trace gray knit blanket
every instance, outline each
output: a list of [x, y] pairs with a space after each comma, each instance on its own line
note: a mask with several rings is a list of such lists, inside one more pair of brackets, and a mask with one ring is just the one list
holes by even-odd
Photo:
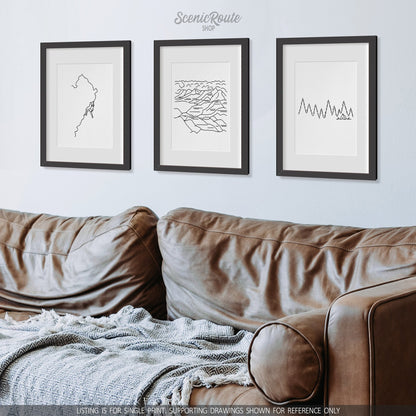
[[23, 322], [16, 322], [11, 319], [0, 320], [0, 404], [33, 404], [134, 405], [138, 406], [153, 405], [188, 405], [192, 388], [198, 386], [212, 387], [229, 383], [249, 385], [250, 381], [247, 369], [247, 353], [252, 334], [245, 331], [236, 331], [232, 327], [216, 325], [210, 321], [181, 318], [174, 321], [164, 321], [153, 319], [145, 309], [128, 306], [109, 317], [95, 318], [70, 315], [60, 316], [52, 311], [45, 311], [40, 315]]

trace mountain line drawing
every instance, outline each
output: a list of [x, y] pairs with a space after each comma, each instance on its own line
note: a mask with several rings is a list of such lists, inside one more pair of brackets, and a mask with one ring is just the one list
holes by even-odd
[[97, 96], [98, 90], [84, 74], [80, 74], [77, 79], [75, 83], [76, 84], [70, 85], [76, 90], [81, 79], [83, 79], [91, 86], [94, 96], [93, 100], [89, 102], [89, 104], [85, 107], [83, 115], [78, 124], [75, 128], [74, 133], [74, 137], [76, 138], [80, 128], [83, 122], [88, 115], [89, 114], [93, 120], [94, 117], [95, 103]]
[[226, 132], [228, 112], [227, 107], [227, 98], [228, 94], [226, 82], [222, 80], [178, 80], [174, 82], [174, 102], [178, 106], [173, 108], [174, 112], [173, 118], [182, 120], [191, 133], [199, 134], [202, 130], [206, 132], [221, 133]]
[[342, 101], [341, 107], [339, 109], [335, 104], [334, 106], [328, 98], [325, 108], [318, 108], [317, 104], [311, 105], [310, 103], [306, 104], [305, 99], [302, 97], [299, 107], [298, 111], [298, 115], [301, 115], [302, 111], [305, 115], [309, 115], [313, 117], [317, 117], [319, 119], [326, 119], [328, 116], [335, 117], [336, 120], [341, 120], [346, 121], [350, 120], [354, 117], [354, 113], [351, 107], [347, 108], [345, 101]]

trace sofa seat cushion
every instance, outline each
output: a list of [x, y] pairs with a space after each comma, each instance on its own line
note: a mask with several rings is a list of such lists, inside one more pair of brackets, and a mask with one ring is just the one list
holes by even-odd
[[208, 406], [212, 405], [235, 406], [265, 406], [270, 404], [255, 386], [242, 386], [234, 384], [227, 384], [229, 385], [218, 386], [211, 388], [201, 387], [193, 389], [190, 399], [189, 406]]
[[166, 317], [164, 285], [161, 276], [161, 258], [157, 243], [156, 227], [157, 217], [152, 211], [144, 207], [136, 207], [114, 216], [108, 217], [100, 216], [81, 218], [25, 213], [0, 209], [0, 308], [9, 311], [39, 312], [43, 309], [54, 309], [59, 313], [70, 313], [95, 316], [108, 315], [129, 304], [146, 308], [156, 317]]
[[5, 319], [10, 318], [15, 321], [23, 321], [28, 319], [34, 316], [39, 315], [37, 314], [32, 312], [28, 312], [8, 311], [0, 310], [0, 319]]
[[268, 401], [274, 404], [281, 405], [297, 402], [309, 402], [317, 396], [322, 395], [324, 364], [324, 337], [327, 309], [321, 309], [313, 311], [286, 317], [278, 321], [267, 323], [256, 331], [249, 349], [249, 370], [253, 382]]

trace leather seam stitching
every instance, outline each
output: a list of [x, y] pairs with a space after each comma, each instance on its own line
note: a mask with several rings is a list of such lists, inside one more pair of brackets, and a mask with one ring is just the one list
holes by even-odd
[[238, 394], [234, 399], [231, 404], [231, 406], [233, 406], [235, 402], [243, 396], [250, 392], [250, 391], [254, 388], [256, 387], [249, 387], [249, 390], [246, 390]]
[[141, 233], [133, 227], [131, 223], [134, 218], [139, 212], [140, 211], [136, 211], [132, 216], [129, 221], [128, 226], [136, 235], [137, 236], [147, 252], [152, 259], [157, 268], [160, 269], [160, 265], [154, 257], [144, 240]]
[[95, 239], [115, 230], [125, 227], [128, 228], [132, 228], [127, 224], [123, 224], [116, 227], [114, 227], [99, 234], [94, 235], [94, 237], [89, 240], [84, 242], [80, 246], [73, 249], [71, 248], [67, 253], [47, 252], [42, 253], [42, 252], [27, 251], [18, 247], [15, 247], [11, 245], [7, 244], [3, 242], [0, 242], [0, 244], [11, 249], [13, 249], [21, 252], [22, 253], [29, 254], [46, 256], [50, 255], [54, 255], [67, 257], [68, 255], [77, 251], [86, 245], [90, 243], [95, 240]]
[[341, 250], [347, 252], [352, 252], [356, 251], [360, 249], [368, 249], [381, 247], [392, 248], [397, 247], [412, 246], [416, 246], [416, 243], [390, 244], [382, 244], [362, 246], [358, 246], [352, 249], [345, 248], [334, 245], [324, 245], [322, 246], [295, 241], [290, 241], [280, 240], [269, 238], [264, 238], [223, 231], [209, 229], [199, 225], [190, 223], [188, 222], [170, 218], [168, 218], [165, 220], [181, 224], [186, 225], [200, 229], [203, 231], [219, 234], [238, 237], [258, 240], [263, 241], [272, 242], [282, 244], [289, 244], [305, 246], [314, 248], [318, 249], [333, 248]]
[[24, 254], [28, 254], [45, 256], [52, 255], [67, 257], [68, 254], [63, 253], [49, 252], [41, 252], [27, 251], [18, 247], [15, 247], [11, 245], [7, 244], [3, 242], [0, 242], [0, 245], [2, 245], [10, 249], [16, 250]]
[[[31, 226], [26, 226], [21, 224], [17, 222], [8, 220], [3, 217], [0, 217], [0, 221], [3, 221], [9, 224], [11, 224], [18, 227], [22, 230], [26, 230], [30, 231], [32, 230], [36, 232], [44, 232], [46, 231], [40, 228], [35, 228]], [[70, 233], [71, 231], [67, 230], [69, 231], [53, 231], [49, 232], [49, 234], [58, 233]], [[91, 217], [78, 217], [79, 218], [84, 218], [87, 220], [95, 218], [97, 218], [89, 216]], [[72, 218], [70, 217], [62, 217], [56, 216], [57, 217], [65, 219], [67, 219]], [[46, 214], [39, 214], [38, 217], [39, 217]], [[71, 217], [73, 218], [77, 218], [77, 217]], [[51, 216], [51, 217], [55, 217], [55, 216]], [[37, 221], [36, 219], [35, 222]]]
[[[266, 324], [259, 328], [255, 333], [249, 347], [248, 362], [248, 370], [254, 384], [266, 398], [267, 400], [276, 405], [286, 405], [290, 403], [297, 402], [304, 402], [310, 400], [316, 393], [319, 386], [319, 383], [322, 378], [323, 370], [322, 361], [314, 346], [308, 338], [298, 330], [290, 325], [284, 322], [274, 321]], [[250, 364], [251, 362], [252, 347], [255, 340], [263, 329], [267, 327], [273, 325], [282, 325], [290, 329], [296, 333], [302, 338], [305, 343], [310, 345], [316, 357], [319, 364], [319, 372], [318, 376], [311, 393], [307, 397], [303, 398], [297, 398], [291, 399], [284, 401], [276, 401], [271, 399], [258, 384], [255, 377], [252, 373]]]

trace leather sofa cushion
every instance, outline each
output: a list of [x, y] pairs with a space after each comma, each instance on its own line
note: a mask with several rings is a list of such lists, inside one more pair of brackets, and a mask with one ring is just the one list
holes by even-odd
[[341, 294], [357, 288], [416, 274], [416, 227], [362, 229], [353, 227], [296, 224], [285, 222], [248, 219], [180, 207], [160, 219], [158, 223], [159, 244], [163, 259], [163, 276], [167, 291], [168, 316], [174, 318], [185, 316], [197, 319], [205, 318], [216, 322], [254, 331], [264, 323], [290, 315], [327, 307]]
[[255, 386], [243, 386], [235, 384], [228, 384], [212, 387], [214, 388], [198, 387], [193, 388], [190, 399], [189, 405], [192, 406], [222, 406], [266, 406], [270, 404], [258, 390]]
[[263, 394], [267, 400], [274, 404], [284, 405], [296, 402], [309, 402], [314, 398], [322, 402], [324, 362], [324, 341], [325, 323], [327, 308], [285, 317], [278, 321], [267, 323], [256, 331], [249, 349], [249, 370], [253, 382]]
[[100, 216], [84, 218], [70, 218], [42, 214], [40, 215], [4, 210], [0, 210], [0, 308], [9, 311], [39, 312], [43, 309], [54, 309], [60, 313], [70, 313], [97, 316], [113, 313], [128, 304], [138, 307], [144, 307], [157, 317], [162, 318], [166, 316], [164, 296], [165, 292], [160, 270], [161, 258], [157, 243], [156, 227], [157, 217], [150, 209], [142, 207], [135, 207], [113, 217]]
[[15, 321], [23, 321], [37, 315], [36, 313], [27, 312], [9, 311], [0, 310], [0, 319], [3, 319], [10, 318]]

